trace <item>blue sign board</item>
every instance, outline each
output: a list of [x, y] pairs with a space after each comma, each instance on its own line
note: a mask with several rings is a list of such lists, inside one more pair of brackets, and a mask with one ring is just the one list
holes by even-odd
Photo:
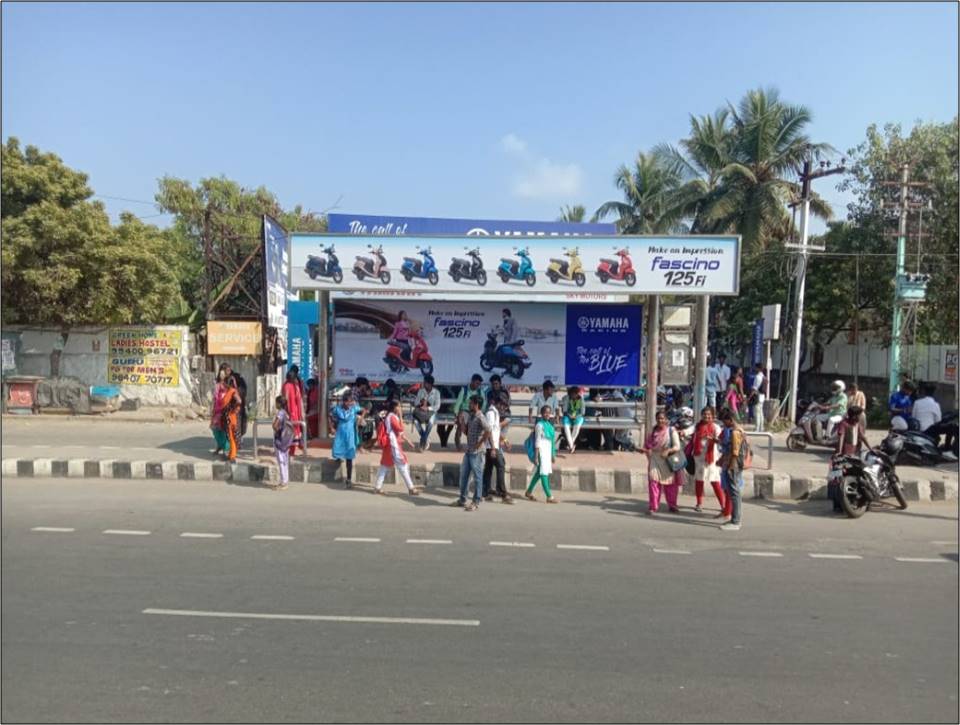
[[636, 386], [640, 385], [642, 321], [642, 305], [594, 305], [578, 304], [566, 306], [566, 321], [565, 382], [572, 385], [595, 386]]
[[313, 328], [317, 326], [319, 321], [319, 303], [312, 301], [290, 301], [288, 305], [289, 317], [289, 326], [287, 330], [287, 368], [295, 364], [299, 367], [301, 378], [306, 379], [317, 377], [317, 372], [314, 366]]
[[752, 363], [755, 365], [759, 363], [761, 364], [765, 363], [763, 351], [763, 339], [764, 321], [761, 317], [760, 319], [755, 320], [753, 327], [752, 344]]
[[329, 232], [336, 233], [403, 236], [408, 235], [449, 235], [521, 237], [534, 236], [580, 236], [617, 234], [613, 223], [583, 223], [439, 218], [345, 214], [327, 214]]

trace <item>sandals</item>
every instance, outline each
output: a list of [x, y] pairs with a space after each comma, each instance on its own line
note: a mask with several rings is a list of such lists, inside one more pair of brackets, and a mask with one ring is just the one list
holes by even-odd
[[408, 491], [408, 495], [413, 496], [418, 496], [422, 493], [421, 492], [416, 486]]
[[546, 498], [546, 503], [549, 504], [558, 504], [559, 500], [555, 497], [551, 496]]
[[525, 493], [524, 496], [527, 499], [531, 501], [537, 501], [537, 498], [531, 493]]

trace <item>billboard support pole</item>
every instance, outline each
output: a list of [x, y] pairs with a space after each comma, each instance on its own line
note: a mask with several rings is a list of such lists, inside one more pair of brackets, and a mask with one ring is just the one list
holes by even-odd
[[708, 352], [709, 322], [709, 309], [710, 297], [706, 295], [701, 298], [698, 306], [699, 310], [697, 329], [695, 363], [695, 416], [699, 416], [699, 412], [706, 406], [706, 394], [705, 389]]
[[647, 379], [645, 399], [644, 438], [652, 431], [655, 420], [657, 408], [657, 392], [659, 353], [660, 323], [660, 295], [650, 295], [649, 300], [647, 351]]
[[329, 359], [330, 355], [329, 334], [329, 315], [330, 295], [329, 291], [318, 291], [317, 295], [319, 299], [318, 344], [318, 368], [320, 391], [319, 428], [319, 437], [323, 440], [329, 439], [329, 405], [328, 401], [329, 395]]

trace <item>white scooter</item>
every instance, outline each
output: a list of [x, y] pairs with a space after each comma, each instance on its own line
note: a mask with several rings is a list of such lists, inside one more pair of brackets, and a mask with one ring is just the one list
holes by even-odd
[[[808, 407], [798, 423], [790, 432], [786, 441], [787, 448], [796, 451], [803, 451], [809, 444], [829, 448], [837, 448], [836, 425], [833, 433], [827, 438], [826, 433], [826, 424], [820, 425], [815, 423], [816, 418], [823, 412], [820, 404], [812, 402]], [[806, 432], [806, 424], [810, 424], [815, 437], [810, 439]]]

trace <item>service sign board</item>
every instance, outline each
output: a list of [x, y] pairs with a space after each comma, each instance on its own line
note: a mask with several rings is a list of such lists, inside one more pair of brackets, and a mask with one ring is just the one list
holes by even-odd
[[290, 286], [294, 289], [326, 290], [411, 291], [452, 293], [505, 292], [517, 296], [580, 293], [736, 295], [739, 287], [739, 237], [721, 236], [661, 237], [645, 236], [593, 236], [574, 238], [548, 237], [528, 239], [501, 237], [426, 236], [362, 236], [327, 234], [294, 234], [290, 236]]
[[183, 347], [182, 332], [178, 330], [168, 330], [151, 327], [112, 328], [109, 333], [109, 356], [107, 382], [112, 384], [147, 385], [176, 388], [179, 384], [179, 362]]
[[327, 215], [329, 232], [357, 235], [403, 236], [408, 235], [502, 236], [509, 237], [540, 236], [571, 236], [612, 235], [616, 233], [616, 225], [609, 223], [584, 223], [448, 218], [443, 218], [344, 214], [331, 213]]
[[260, 322], [240, 321], [207, 321], [207, 353], [214, 355], [260, 355], [262, 348], [262, 326]]
[[[380, 381], [390, 378], [406, 383], [421, 380], [424, 374], [433, 374], [438, 384], [464, 385], [473, 373], [502, 375], [506, 384], [541, 384], [546, 378], [562, 384], [635, 386], [640, 381], [641, 313], [640, 305], [568, 305], [560, 303], [536, 304], [517, 302], [507, 304], [458, 301], [433, 302], [415, 301], [399, 304], [394, 301], [338, 300], [335, 304], [334, 346], [334, 379], [347, 382], [361, 376]], [[393, 342], [397, 337], [408, 339], [407, 347]]]

